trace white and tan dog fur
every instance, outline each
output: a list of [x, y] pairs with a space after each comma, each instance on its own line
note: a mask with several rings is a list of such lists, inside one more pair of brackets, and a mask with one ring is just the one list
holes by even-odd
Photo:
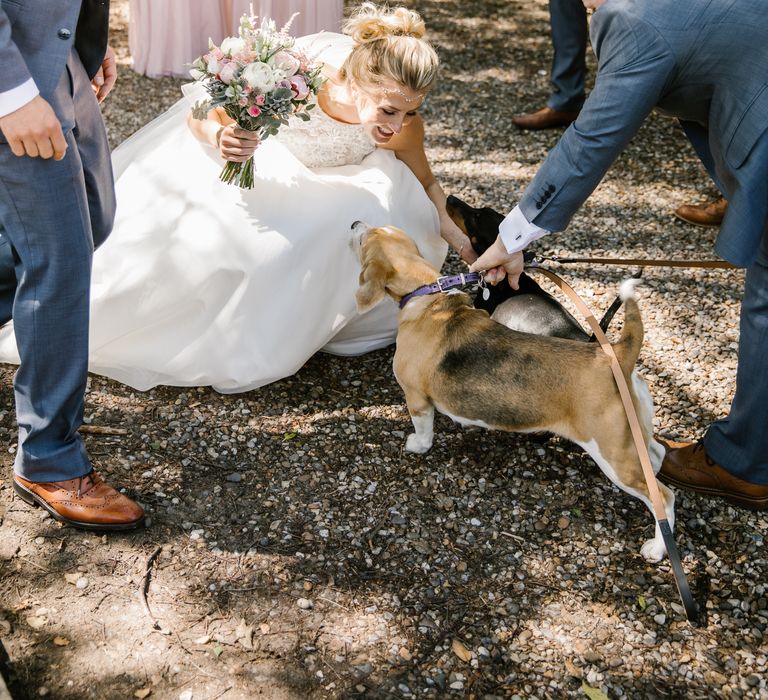
[[[461, 424], [515, 432], [550, 431], [571, 440], [586, 450], [612, 482], [641, 501], [653, 512], [647, 485], [606, 353], [597, 344], [517, 332], [491, 320], [486, 311], [473, 308], [469, 295], [459, 292], [412, 297], [400, 312], [394, 366], [395, 375], [403, 391], [415, 431], [407, 438], [406, 450], [422, 454], [432, 447], [435, 409]], [[440, 275], [420, 254], [412, 239], [395, 227], [370, 228], [362, 222], [355, 222], [353, 242], [361, 262], [360, 284], [356, 297], [359, 311], [367, 311], [387, 295], [397, 301], [421, 286], [434, 283]], [[613, 346], [630, 389], [655, 472], [659, 469], [665, 451], [652, 434], [652, 401], [646, 385], [633, 371], [642, 343], [643, 327], [632, 284], [624, 284], [625, 320], [621, 336]], [[667, 551], [657, 524], [654, 538], [643, 544], [641, 554], [650, 562], [660, 561]], [[669, 525], [674, 526], [674, 494], [658, 481]]]

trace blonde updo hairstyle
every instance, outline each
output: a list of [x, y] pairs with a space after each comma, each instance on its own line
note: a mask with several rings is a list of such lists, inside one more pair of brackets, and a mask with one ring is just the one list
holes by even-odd
[[425, 38], [426, 31], [425, 24], [419, 14], [404, 7], [382, 8], [371, 2], [364, 2], [345, 22], [343, 31], [354, 40], [354, 48], [340, 70], [340, 77], [345, 80], [353, 79], [360, 84], [376, 85], [383, 78], [392, 80], [416, 92], [425, 93], [434, 85], [437, 77], [439, 59], [434, 49]]

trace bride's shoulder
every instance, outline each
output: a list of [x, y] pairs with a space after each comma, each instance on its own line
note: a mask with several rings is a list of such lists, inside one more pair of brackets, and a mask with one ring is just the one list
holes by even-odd
[[347, 35], [331, 32], [322, 31], [317, 33], [297, 38], [295, 45], [305, 53], [310, 59], [319, 61], [337, 70], [340, 68], [353, 48], [353, 40]]

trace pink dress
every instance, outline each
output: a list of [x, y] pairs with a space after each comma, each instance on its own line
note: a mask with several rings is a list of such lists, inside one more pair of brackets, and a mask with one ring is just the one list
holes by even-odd
[[272, 18], [280, 29], [291, 17], [295, 13], [299, 13], [291, 25], [290, 33], [295, 36], [304, 36], [316, 33], [320, 31], [340, 32], [343, 13], [343, 0], [222, 0], [222, 5], [230, 7], [229, 15], [233, 32], [238, 25], [240, 17], [245, 13], [249, 13], [252, 4], [254, 13], [260, 18]]
[[136, 72], [152, 77], [168, 76], [189, 77], [190, 63], [207, 50], [209, 38], [218, 44], [224, 37], [236, 34], [240, 16], [250, 12], [251, 5], [258, 18], [273, 18], [280, 29], [295, 12], [300, 12], [289, 29], [294, 36], [309, 35], [322, 30], [339, 32], [343, 11], [343, 0], [129, 0], [129, 46], [132, 57], [132, 67]]

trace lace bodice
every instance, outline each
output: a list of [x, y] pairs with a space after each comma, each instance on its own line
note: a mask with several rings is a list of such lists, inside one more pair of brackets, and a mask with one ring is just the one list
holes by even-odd
[[288, 126], [281, 129], [275, 138], [306, 166], [312, 168], [357, 164], [367, 155], [375, 149], [375, 144], [360, 124], [347, 124], [335, 120], [323, 112], [318, 104], [310, 111], [311, 119], [305, 122], [297, 118], [291, 118]]
[[[305, 122], [297, 118], [291, 118], [288, 126], [281, 129], [275, 138], [291, 151], [305, 166], [312, 168], [357, 164], [367, 155], [375, 150], [375, 145], [360, 124], [347, 124], [337, 121], [329, 116], [317, 105], [310, 111], [311, 119]], [[338, 70], [352, 49], [353, 44], [350, 37], [330, 32], [320, 32], [297, 39], [296, 46], [302, 50], [312, 59]]]

